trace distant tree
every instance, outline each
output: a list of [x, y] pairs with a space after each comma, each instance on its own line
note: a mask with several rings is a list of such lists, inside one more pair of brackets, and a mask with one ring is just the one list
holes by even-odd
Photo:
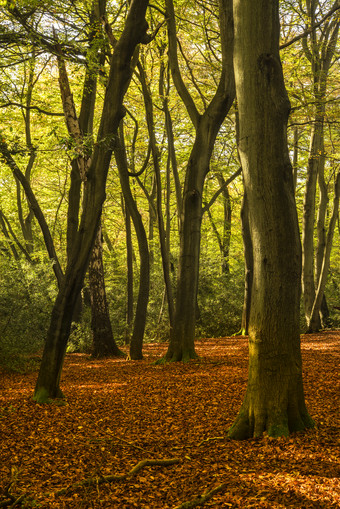
[[305, 406], [303, 390], [299, 326], [300, 281], [301, 273], [301, 250], [295, 201], [292, 166], [289, 159], [286, 135], [286, 129], [290, 106], [284, 83], [279, 53], [279, 0], [260, 0], [250, 3], [243, 0], [234, 0], [234, 66], [239, 115], [239, 150], [249, 211], [249, 220], [254, 262], [249, 323], [249, 371], [247, 391], [240, 411], [227, 436], [240, 439], [261, 436], [266, 430], [270, 436], [280, 436], [314, 426]]
[[[313, 103], [312, 124], [304, 200], [302, 237], [303, 257], [303, 266], [302, 277], [304, 306], [308, 332], [318, 331], [325, 322], [329, 314], [324, 294], [320, 295], [320, 292], [324, 285], [319, 286], [321, 272], [323, 266], [330, 261], [324, 261], [325, 255], [330, 256], [330, 251], [326, 249], [326, 241], [327, 233], [326, 220], [329, 197], [325, 174], [325, 166], [327, 158], [325, 147], [325, 122], [327, 118], [328, 80], [330, 71], [334, 61], [340, 25], [339, 11], [340, 7], [339, 2], [305, 0], [305, 8], [307, 27], [313, 30], [302, 39], [304, 53], [311, 66], [312, 76], [312, 97]], [[319, 29], [316, 23], [322, 18], [326, 7], [331, 7], [331, 14], [323, 23]], [[315, 222], [317, 239], [316, 252], [314, 257], [314, 238]], [[317, 193], [317, 187], [319, 191], [319, 206], [316, 205]], [[319, 287], [319, 295], [316, 301], [316, 290]], [[316, 212], [318, 217], [315, 221]]]

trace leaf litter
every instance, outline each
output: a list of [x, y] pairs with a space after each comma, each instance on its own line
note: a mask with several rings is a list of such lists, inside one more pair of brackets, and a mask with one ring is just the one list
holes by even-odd
[[91, 360], [90, 356], [79, 354], [67, 354], [62, 375], [61, 386], [66, 398], [66, 404], [37, 405], [31, 400], [37, 373], [27, 375], [0, 373], [0, 507], [6, 507], [168, 509], [202, 506], [219, 508], [335, 508], [340, 506], [339, 455], [339, 331], [328, 331], [302, 337], [304, 387], [307, 406], [317, 425], [316, 429], [285, 438], [273, 439], [269, 437], [244, 441], [232, 441], [225, 438], [225, 432], [232, 423], [241, 405], [247, 384], [248, 354], [246, 338], [201, 339], [195, 343], [200, 359], [188, 363], [154, 364], [166, 351], [166, 344], [145, 344], [143, 361], [128, 361], [120, 359]]

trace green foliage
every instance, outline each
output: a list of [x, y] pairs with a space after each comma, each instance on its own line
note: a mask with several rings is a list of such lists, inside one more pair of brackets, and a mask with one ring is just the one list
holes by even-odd
[[90, 324], [90, 308], [85, 307], [82, 314], [81, 321], [78, 323], [73, 323], [72, 328], [67, 347], [67, 353], [85, 353], [90, 354], [92, 350], [92, 336]]
[[199, 287], [198, 302], [200, 314], [196, 329], [198, 337], [221, 337], [230, 336], [240, 330], [241, 324], [244, 289], [244, 271], [242, 266], [235, 268], [230, 274], [218, 274], [217, 271], [219, 267], [206, 263], [201, 268]]
[[31, 265], [24, 261], [11, 262], [8, 258], [0, 258], [0, 366], [6, 369], [20, 372], [29, 370], [35, 367], [38, 361], [37, 354], [42, 348], [48, 325], [53, 302], [56, 292], [53, 273], [50, 265], [42, 262]]

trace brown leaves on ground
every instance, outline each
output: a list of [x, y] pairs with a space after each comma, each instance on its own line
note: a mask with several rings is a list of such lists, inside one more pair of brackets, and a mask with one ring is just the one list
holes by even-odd
[[[321, 334], [304, 336], [302, 342], [304, 365], [304, 383], [307, 405], [318, 429], [275, 440], [268, 437], [240, 442], [225, 439], [224, 434], [235, 418], [243, 398], [247, 381], [247, 341], [243, 338], [208, 339], [197, 342], [198, 361], [158, 365], [152, 362], [163, 355], [167, 345], [146, 345], [144, 361], [107, 360], [93, 361], [88, 356], [72, 354], [66, 357], [61, 386], [67, 399], [66, 405], [36, 405], [31, 400], [37, 374], [25, 375], [1, 374], [0, 415], [0, 502], [25, 495], [16, 506], [58, 508], [125, 508], [160, 509], [198, 506], [228, 508], [334, 508], [340, 506], [339, 453], [339, 332], [326, 332]], [[172, 464], [154, 464], [145, 462], [130, 476], [132, 469], [142, 460], [172, 460], [177, 460]], [[88, 485], [74, 485], [90, 479]], [[112, 478], [110, 482], [104, 482], [107, 475]], [[203, 495], [212, 491], [210, 498]]]

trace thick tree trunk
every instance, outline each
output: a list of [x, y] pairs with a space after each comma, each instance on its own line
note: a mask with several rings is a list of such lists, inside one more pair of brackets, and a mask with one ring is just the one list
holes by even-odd
[[91, 327], [93, 335], [93, 357], [100, 358], [113, 356], [120, 357], [125, 355], [118, 347], [114, 339], [112, 329], [106, 295], [104, 272], [102, 253], [102, 232], [100, 226], [98, 231], [92, 251], [89, 266], [89, 282], [91, 302]]
[[133, 69], [132, 60], [136, 46], [141, 42], [145, 41], [147, 26], [145, 16], [148, 0], [133, 0], [126, 21], [124, 29], [114, 49], [103, 107], [103, 111], [96, 144], [91, 163], [87, 175], [87, 183], [84, 195], [84, 204], [80, 224], [74, 241], [71, 255], [67, 265], [65, 277], [58, 294], [52, 313], [51, 320], [34, 395], [34, 400], [41, 403], [62, 395], [59, 385], [64, 358], [71, 325], [73, 310], [80, 292], [99, 224], [102, 207], [105, 197], [105, 185], [113, 147], [113, 141], [124, 113], [122, 103], [131, 78]]
[[305, 408], [303, 391], [299, 328], [299, 315], [301, 260], [301, 251], [294, 195], [293, 175], [287, 147], [286, 127], [290, 106], [285, 89], [279, 53], [279, 0], [260, 0], [249, 10], [249, 3], [242, 0], [234, 0], [235, 41], [234, 52], [234, 65], [240, 124], [239, 149], [249, 207], [249, 218], [253, 245], [254, 269], [249, 328], [249, 374], [247, 392], [238, 416], [228, 433], [229, 437], [239, 439], [259, 436], [266, 430], [270, 436], [282, 436], [314, 425]]

